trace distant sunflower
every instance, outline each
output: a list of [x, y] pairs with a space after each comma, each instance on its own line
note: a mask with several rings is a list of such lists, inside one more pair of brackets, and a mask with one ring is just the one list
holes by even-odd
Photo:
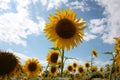
[[0, 51], [0, 76], [3, 77], [8, 77], [18, 75], [21, 71], [21, 65], [19, 59], [18, 61], [18, 57], [16, 57], [13, 53], [9, 52], [6, 52]]
[[42, 67], [37, 59], [33, 58], [29, 59], [28, 59], [25, 64], [24, 67], [24, 71], [27, 75], [27, 76], [31, 78], [31, 77], [35, 77], [42, 71]]
[[52, 76], [56, 76], [57, 75], [58, 67], [54, 66], [51, 66], [49, 69], [50, 75]]
[[49, 52], [46, 59], [47, 60], [49, 64], [57, 64], [57, 61], [60, 55], [61, 55], [58, 51], [54, 50], [53, 50], [49, 51]]
[[87, 69], [90, 67], [90, 63], [88, 62], [87, 63], [86, 61], [85, 66]]
[[79, 74], [83, 74], [84, 73], [84, 69], [82, 65], [79, 65], [78, 68], [78, 72]]
[[92, 54], [96, 57], [98, 57], [98, 54], [96, 50], [94, 49], [92, 49]]
[[73, 64], [73, 68], [76, 68], [78, 64], [75, 62]]
[[98, 67], [96, 66], [92, 66], [92, 72], [94, 72], [98, 70]]
[[103, 72], [104, 68], [102, 67], [101, 66], [100, 71]]
[[72, 65], [68, 65], [67, 70], [67, 71], [72, 72], [73, 70], [73, 66]]
[[50, 21], [50, 23], [47, 23], [44, 30], [46, 35], [50, 41], [54, 42], [55, 47], [57, 47], [61, 49], [65, 49], [69, 50], [71, 48], [75, 48], [73, 47], [77, 46], [77, 44], [82, 42], [84, 35], [83, 30], [87, 27], [85, 26], [86, 22], [82, 22], [82, 18], [76, 19], [76, 12], [72, 12], [69, 7], [67, 10], [62, 9], [62, 11], [58, 10], [56, 10], [56, 15], [50, 15], [49, 19]]
[[62, 61], [60, 60], [58, 60], [57, 65], [58, 63], [58, 68], [61, 68]]

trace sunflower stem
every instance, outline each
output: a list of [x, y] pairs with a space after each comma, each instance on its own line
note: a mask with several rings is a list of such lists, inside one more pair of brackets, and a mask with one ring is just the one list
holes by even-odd
[[62, 62], [61, 69], [61, 77], [62, 77], [64, 65], [63, 61], [64, 59], [64, 49], [62, 49], [62, 54], [61, 58]]

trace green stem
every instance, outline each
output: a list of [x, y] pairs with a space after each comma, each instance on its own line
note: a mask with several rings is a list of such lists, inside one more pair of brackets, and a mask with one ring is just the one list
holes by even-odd
[[93, 61], [93, 55], [91, 53], [91, 69], [92, 71]]
[[62, 49], [62, 54], [61, 58], [62, 62], [61, 67], [61, 77], [62, 77], [64, 65], [63, 59], [64, 61], [64, 49]]

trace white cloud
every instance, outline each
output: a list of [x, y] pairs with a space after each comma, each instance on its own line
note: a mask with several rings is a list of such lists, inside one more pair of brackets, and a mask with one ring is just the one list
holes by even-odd
[[[32, 20], [29, 17], [29, 11], [27, 9], [28, 5], [33, 1], [25, 0], [26, 1], [20, 0], [16, 0], [18, 4], [16, 8], [17, 9], [17, 13], [9, 12], [10, 13], [5, 13], [2, 15], [0, 15], [0, 38], [1, 36], [0, 41], [8, 43], [12, 43], [19, 44], [25, 46], [27, 45], [25, 39], [27, 39], [27, 36], [33, 34], [37, 35], [41, 33], [39, 32], [44, 30], [42, 29], [45, 27], [43, 27], [45, 24], [45, 20], [41, 17], [39, 17], [39, 21], [40, 22], [36, 23]], [[5, 0], [1, 2], [7, 1]]]
[[87, 4], [85, 0], [80, 1], [76, 0], [77, 1], [73, 1], [65, 5], [68, 7], [71, 7], [73, 9], [79, 9], [84, 12], [85, 11], [89, 11], [90, 9]]
[[61, 6], [63, 2], [65, 4], [69, 1], [67, 0], [48, 0], [48, 3], [47, 10], [49, 10], [53, 8], [57, 8]]
[[0, 9], [2, 10], [3, 9], [4, 10], [9, 9], [10, 5], [9, 7], [10, 0], [0, 0]]
[[94, 61], [94, 65], [96, 65], [100, 68], [101, 67], [105, 67], [108, 63], [110, 66], [112, 62], [110, 61], [102, 61], [98, 59]]
[[96, 34], [102, 34], [104, 31], [106, 27], [105, 25], [106, 21], [107, 20], [103, 18], [101, 19], [93, 19], [90, 21], [90, 25], [89, 29], [90, 27], [90, 32]]
[[[107, 16], [104, 18], [102, 18], [105, 20], [106, 24], [107, 25], [101, 24], [98, 26], [96, 27], [103, 28], [99, 30], [101, 31], [99, 31], [97, 32], [97, 29], [96, 31], [97, 33], [100, 33], [100, 35], [102, 30], [106, 32], [102, 33], [102, 36], [103, 42], [111, 44], [115, 41], [114, 40], [113, 38], [117, 36], [120, 36], [120, 17], [119, 16], [120, 12], [120, 8], [119, 10], [120, 6], [120, 0], [95, 0], [99, 5], [105, 8], [104, 13], [103, 11], [103, 15]], [[104, 23], [102, 21], [102, 19], [96, 19], [99, 23], [93, 22], [92, 24], [98, 25], [100, 23]], [[95, 31], [94, 29], [92, 32]], [[103, 29], [104, 28], [104, 30]]]
[[85, 32], [85, 35], [84, 40], [87, 41], [91, 40], [96, 38], [97, 36], [93, 34]]

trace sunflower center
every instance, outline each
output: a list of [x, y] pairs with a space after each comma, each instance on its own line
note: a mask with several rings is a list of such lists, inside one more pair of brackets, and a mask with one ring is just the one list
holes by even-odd
[[72, 21], [69, 20], [64, 18], [65, 19], [60, 20], [56, 25], [56, 32], [58, 35], [60, 37], [64, 39], [68, 39], [74, 36], [76, 32], [76, 30], [75, 26]]
[[51, 69], [51, 73], [55, 73], [56, 71], [56, 67], [52, 67]]
[[28, 67], [29, 70], [31, 71], [35, 71], [37, 66], [36, 63], [30, 63]]
[[58, 54], [56, 53], [55, 53], [51, 55], [51, 62], [56, 63], [58, 58]]
[[69, 66], [68, 69], [70, 71], [72, 71], [72, 66]]
[[73, 65], [76, 69], [77, 65], [75, 62]]
[[7, 75], [8, 73], [8, 75], [13, 72], [13, 71], [16, 67], [18, 63], [17, 59], [16, 58], [13, 54], [9, 53], [4, 53], [0, 55], [0, 76], [5, 75]]
[[83, 72], [83, 68], [79, 68], [79, 72], [82, 73]]
[[86, 64], [87, 69], [89, 66], [89, 64]]

